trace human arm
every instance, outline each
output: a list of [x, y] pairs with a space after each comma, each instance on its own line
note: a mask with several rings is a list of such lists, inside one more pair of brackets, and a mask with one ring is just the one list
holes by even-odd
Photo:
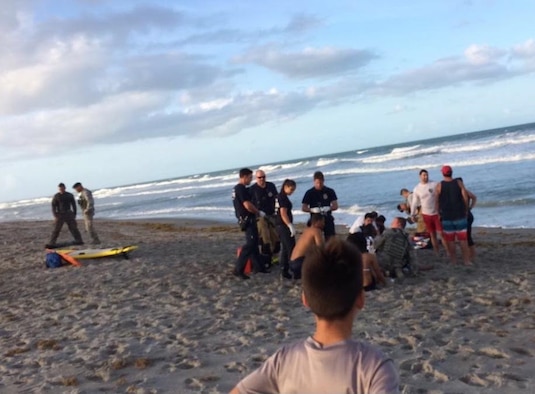
[[280, 207], [279, 211], [281, 219], [285, 225], [289, 228], [291, 236], [293, 238], [296, 234], [295, 228], [290, 219], [288, 215], [288, 208], [284, 207]]
[[440, 201], [441, 187], [441, 183], [437, 183], [436, 185], [434, 197], [435, 203], [435, 207], [436, 211], [440, 216]]
[[373, 275], [376, 279], [376, 280], [379, 284], [386, 285], [386, 280], [381, 269], [380, 268], [377, 260], [377, 256], [374, 254], [369, 254], [371, 258], [371, 267], [373, 271]]
[[475, 207], [477, 200], [477, 196], [473, 193], [470, 190], [466, 189], [467, 195], [468, 193], [469, 201], [468, 209], [471, 209]]
[[93, 194], [85, 189], [82, 192], [87, 203], [85, 209], [84, 208], [84, 213], [85, 213], [89, 211], [94, 211], [94, 200], [92, 196], [92, 195]]
[[244, 201], [243, 200], [243, 205], [246, 210], [251, 213], [252, 213], [257, 216], [260, 215], [260, 212], [252, 202], [248, 200]]
[[59, 202], [58, 201], [57, 196], [54, 196], [51, 203], [52, 213], [54, 217], [57, 217], [58, 207]]
[[316, 246], [320, 246], [324, 244], [323, 232], [321, 230], [317, 229], [315, 230], [318, 230], [314, 232], [314, 242]]
[[469, 205], [469, 197], [466, 188], [465, 188], [463, 183], [461, 180], [457, 180], [457, 182], [461, 190], [461, 192], [463, 200], [465, 207], [466, 213], [467, 215], [470, 208]]
[[331, 201], [330, 205], [331, 211], [334, 211], [338, 209], [339, 208], [337, 200], [333, 200], [335, 201]]
[[410, 205], [410, 207], [409, 209], [412, 216], [412, 217], [416, 217], [418, 210], [417, 212], [418, 205], [420, 201], [419, 195], [417, 193], [417, 189], [416, 186], [412, 194], [412, 198], [409, 200], [408, 201]]

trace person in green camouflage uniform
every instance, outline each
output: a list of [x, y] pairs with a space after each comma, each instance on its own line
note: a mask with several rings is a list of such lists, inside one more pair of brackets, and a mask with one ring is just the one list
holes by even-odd
[[73, 185], [73, 189], [80, 193], [78, 202], [82, 210], [84, 217], [85, 228], [87, 233], [91, 236], [92, 240], [92, 244], [100, 244], [100, 240], [94, 228], [93, 220], [95, 212], [94, 203], [92, 192], [88, 189], [83, 187], [81, 183], [78, 182]]

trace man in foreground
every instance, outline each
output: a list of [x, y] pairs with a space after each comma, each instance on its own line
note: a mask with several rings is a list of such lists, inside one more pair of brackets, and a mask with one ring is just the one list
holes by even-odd
[[83, 187], [81, 183], [78, 182], [73, 185], [73, 189], [80, 193], [78, 202], [82, 210], [85, 226], [86, 232], [91, 236], [92, 240], [92, 244], [100, 244], [99, 238], [94, 228], [93, 221], [94, 216], [95, 212], [94, 201], [92, 193], [89, 189]]
[[311, 310], [315, 317], [316, 329], [313, 335], [305, 340], [282, 347], [259, 368], [244, 379], [231, 391], [232, 394], [249, 393], [378, 393], [399, 393], [399, 377], [392, 360], [388, 358], [380, 351], [369, 344], [351, 339], [353, 322], [357, 314], [364, 306], [364, 295], [362, 285], [362, 260], [359, 252], [353, 245], [333, 237], [323, 246], [312, 248], [306, 256], [306, 262], [303, 267], [303, 287], [302, 298], [303, 304]]

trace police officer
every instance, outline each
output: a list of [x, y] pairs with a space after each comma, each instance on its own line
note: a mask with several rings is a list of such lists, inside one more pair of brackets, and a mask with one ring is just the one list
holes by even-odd
[[54, 247], [54, 246], [61, 231], [63, 224], [66, 223], [74, 239], [74, 243], [78, 245], [84, 244], [82, 238], [77, 226], [76, 217], [76, 203], [73, 195], [66, 191], [65, 183], [60, 183], [58, 186], [59, 191], [54, 196], [52, 200], [52, 212], [55, 219], [54, 228], [47, 247]]
[[256, 222], [256, 217], [262, 214], [252, 202], [250, 192], [247, 186], [252, 182], [252, 171], [247, 168], [242, 168], [239, 173], [239, 183], [234, 187], [232, 196], [235, 213], [239, 223], [241, 230], [245, 232], [245, 243], [242, 247], [235, 264], [233, 275], [242, 279], [250, 279], [244, 272], [247, 260], [251, 258], [256, 272], [266, 272], [265, 268], [261, 266], [259, 257], [258, 242], [258, 232]]
[[322, 213], [325, 217], [324, 235], [326, 240], [335, 235], [334, 217], [332, 216], [332, 212], [338, 209], [337, 197], [334, 190], [324, 185], [324, 174], [320, 171], [316, 171], [313, 176], [314, 186], [305, 192], [302, 202], [302, 211], [310, 213]]
[[258, 170], [255, 175], [256, 175], [256, 183], [251, 186], [250, 190], [253, 204], [261, 211], [265, 213], [267, 217], [272, 217], [275, 213], [275, 200], [278, 193], [276, 187], [272, 182], [266, 181], [266, 175], [264, 171]]

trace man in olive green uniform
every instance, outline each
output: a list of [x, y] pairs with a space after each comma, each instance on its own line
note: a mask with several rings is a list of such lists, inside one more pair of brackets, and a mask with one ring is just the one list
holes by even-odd
[[52, 212], [55, 219], [54, 228], [47, 246], [52, 248], [55, 245], [64, 223], [66, 223], [74, 239], [74, 243], [79, 245], [83, 244], [82, 238], [77, 226], [76, 217], [76, 203], [73, 195], [65, 190], [65, 185], [61, 182], [58, 186], [59, 191], [54, 196], [52, 200]]
[[99, 238], [94, 228], [93, 223], [93, 218], [95, 213], [94, 202], [93, 198], [92, 193], [89, 189], [83, 187], [81, 183], [78, 182], [73, 185], [73, 188], [79, 193], [80, 193], [78, 202], [82, 210], [84, 216], [85, 228], [87, 232], [92, 238], [92, 244], [100, 244]]

